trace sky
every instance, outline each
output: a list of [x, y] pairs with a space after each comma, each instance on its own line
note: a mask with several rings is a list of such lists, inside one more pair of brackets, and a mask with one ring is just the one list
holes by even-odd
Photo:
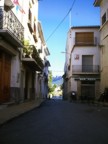
[[[65, 55], [66, 54], [61, 52], [65, 52], [67, 35], [68, 32], [70, 27], [75, 26], [85, 26], [96, 25], [100, 25], [100, 9], [97, 7], [95, 7], [93, 6], [94, 0], [39, 0], [39, 9], [38, 14], [40, 22], [41, 20], [42, 28], [43, 32], [45, 41], [50, 53], [50, 57], [49, 55], [47, 58], [52, 66], [48, 68], [52, 71], [53, 76], [59, 76], [64, 74]], [[70, 12], [68, 15], [68, 13], [70, 9], [72, 5], [71, 16], [70, 18]]]

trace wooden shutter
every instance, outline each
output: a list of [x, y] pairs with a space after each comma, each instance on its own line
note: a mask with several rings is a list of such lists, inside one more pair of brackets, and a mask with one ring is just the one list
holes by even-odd
[[93, 46], [94, 42], [94, 33], [92, 32], [77, 32], [76, 35], [76, 44], [79, 45], [91, 45], [92, 44]]

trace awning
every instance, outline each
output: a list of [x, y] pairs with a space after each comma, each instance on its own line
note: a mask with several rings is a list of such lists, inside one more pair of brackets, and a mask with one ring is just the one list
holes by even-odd
[[24, 58], [23, 57], [22, 62], [27, 65], [32, 69], [36, 71], [42, 71], [42, 69], [33, 58]]
[[93, 81], [100, 80], [100, 78], [75, 78], [75, 80], [86, 81]]

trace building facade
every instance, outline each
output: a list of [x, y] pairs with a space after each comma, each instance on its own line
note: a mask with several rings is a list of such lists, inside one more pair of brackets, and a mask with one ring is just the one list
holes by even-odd
[[45, 64], [47, 60], [47, 56], [50, 54], [46, 45], [43, 34], [41, 24], [38, 19], [38, 0], [28, 0], [25, 5], [23, 0], [1, 0], [0, 3], [0, 103], [2, 103], [11, 101], [18, 102], [16, 103], [22, 102], [26, 100], [36, 99], [37, 98], [44, 97], [42, 93], [47, 92], [48, 91], [42, 88], [47, 84], [45, 80], [46, 80], [47, 75], [43, 74], [48, 72], [46, 70], [44, 73], [44, 68], [47, 67], [47, 70], [49, 65], [45, 65]]
[[99, 47], [100, 45], [101, 60], [101, 72], [100, 70], [101, 74], [101, 92], [103, 92], [105, 88], [108, 88], [108, 55], [107, 57], [108, 49], [108, 1], [106, 0], [95, 0], [94, 2], [94, 6], [99, 7], [100, 7], [100, 24], [101, 24], [100, 28], [99, 32], [100, 30], [100, 42]]
[[99, 26], [81, 26], [77, 27], [71, 27], [68, 33], [66, 47], [66, 59], [65, 63], [64, 88], [65, 91], [64, 96], [65, 98], [69, 98], [71, 94], [72, 91], [75, 91], [77, 94], [77, 99], [91, 99], [98, 98], [100, 94], [99, 87], [100, 89], [100, 48], [98, 47], [99, 39]]

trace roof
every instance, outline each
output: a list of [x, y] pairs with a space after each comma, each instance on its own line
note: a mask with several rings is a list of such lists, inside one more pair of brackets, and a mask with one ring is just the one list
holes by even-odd
[[95, 0], [93, 5], [96, 6], [100, 6], [100, 3], [103, 1], [101, 0]]
[[96, 29], [95, 28], [99, 29], [101, 27], [98, 25], [94, 26], [74, 26], [70, 28], [73, 29], [89, 29], [87, 28], [91, 29], [89, 28], [94, 29], [92, 28]]

